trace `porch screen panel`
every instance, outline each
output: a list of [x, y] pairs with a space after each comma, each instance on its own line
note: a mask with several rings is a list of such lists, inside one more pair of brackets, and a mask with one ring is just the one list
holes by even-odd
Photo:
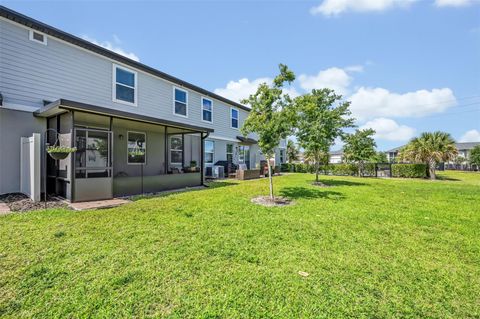
[[75, 153], [75, 164], [76, 178], [92, 178], [109, 177], [111, 176], [110, 157], [111, 151], [111, 136], [110, 132], [97, 130], [76, 129], [76, 146], [77, 150]]

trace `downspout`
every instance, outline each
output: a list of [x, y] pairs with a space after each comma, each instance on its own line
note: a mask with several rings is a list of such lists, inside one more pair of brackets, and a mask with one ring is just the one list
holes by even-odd
[[208, 131], [204, 137], [202, 132], [201, 135], [201, 156], [200, 160], [201, 166], [200, 164], [201, 172], [201, 182], [202, 186], [208, 187], [209, 186], [205, 184], [204, 175], [204, 142], [205, 140], [210, 134]]

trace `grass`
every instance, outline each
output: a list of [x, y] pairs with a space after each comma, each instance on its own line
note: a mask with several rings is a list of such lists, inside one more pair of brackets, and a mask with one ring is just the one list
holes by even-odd
[[268, 208], [254, 205], [249, 201], [254, 196], [267, 193], [267, 180], [215, 183], [208, 189], [150, 198], [140, 198], [133, 203], [112, 209], [80, 212], [61, 210], [52, 210], [10, 215], [0, 218], [0, 317], [71, 318], [98, 317], [246, 318], [351, 317], [381, 317], [480, 318], [480, 173], [442, 173], [440, 181], [393, 179], [323, 177], [322, 181], [335, 187], [319, 188], [311, 185], [313, 175], [293, 174], [275, 178], [276, 194], [292, 198], [296, 203], [290, 207]]

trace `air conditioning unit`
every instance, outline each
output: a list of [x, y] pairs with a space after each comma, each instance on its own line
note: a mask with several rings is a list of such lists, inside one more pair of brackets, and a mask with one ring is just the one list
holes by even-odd
[[221, 178], [225, 178], [224, 166], [217, 165], [213, 167], [213, 177], [221, 179]]

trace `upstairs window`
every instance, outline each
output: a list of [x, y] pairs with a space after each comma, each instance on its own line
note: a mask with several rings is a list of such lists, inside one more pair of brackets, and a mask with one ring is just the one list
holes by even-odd
[[117, 65], [114, 65], [113, 70], [114, 74], [113, 101], [116, 102], [128, 104], [136, 106], [137, 103], [136, 98], [137, 77], [137, 73], [128, 69], [121, 67]]
[[202, 105], [202, 120], [208, 122], [212, 123], [212, 101], [208, 99], [204, 98], [201, 99]]
[[178, 88], [174, 88], [174, 114], [180, 116], [187, 117], [188, 115], [187, 103], [188, 97], [188, 92], [184, 90]]
[[234, 128], [238, 129], [239, 121], [239, 113], [237, 109], [231, 108], [231, 127]]
[[44, 34], [37, 31], [31, 30], [29, 32], [29, 39], [32, 41], [37, 42], [42, 44], [47, 45], [47, 36]]

